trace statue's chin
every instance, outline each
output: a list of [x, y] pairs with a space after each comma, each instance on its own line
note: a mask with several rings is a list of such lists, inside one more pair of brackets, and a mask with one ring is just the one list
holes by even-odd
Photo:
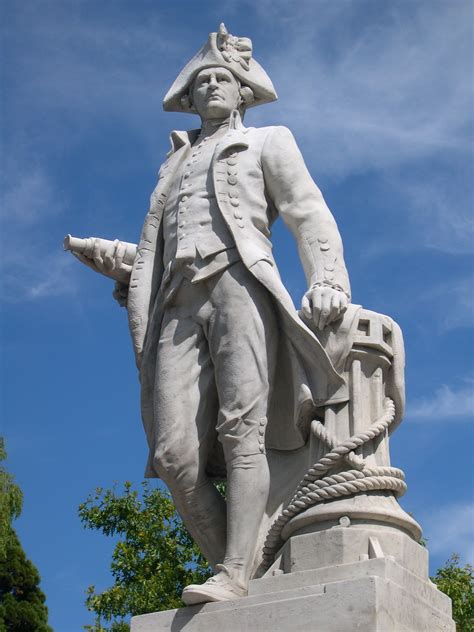
[[221, 101], [216, 100], [209, 103], [201, 114], [201, 118], [205, 120], [224, 119], [229, 117], [231, 113], [233, 108]]

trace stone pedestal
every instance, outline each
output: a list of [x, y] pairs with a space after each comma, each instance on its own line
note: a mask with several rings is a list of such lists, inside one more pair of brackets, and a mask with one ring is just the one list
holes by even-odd
[[139, 616], [132, 619], [132, 632], [223, 632], [350, 632], [358, 630], [365, 632], [455, 632], [455, 625], [451, 618], [451, 601], [429, 581], [427, 569], [428, 552], [400, 530], [388, 527], [340, 526], [324, 531], [294, 536], [285, 544], [278, 560], [263, 578], [251, 581], [248, 597], [238, 600], [204, 605]]

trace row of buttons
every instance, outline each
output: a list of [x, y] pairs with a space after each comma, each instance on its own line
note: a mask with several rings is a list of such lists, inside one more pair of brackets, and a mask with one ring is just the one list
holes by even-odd
[[[238, 183], [238, 169], [236, 168], [238, 163], [238, 156], [237, 152], [233, 152], [228, 155], [226, 160], [227, 170], [227, 182], [231, 187], [235, 187]], [[237, 221], [237, 225], [241, 228], [246, 227], [243, 221], [243, 216], [238, 209], [240, 203], [238, 191], [233, 188], [228, 191], [229, 202], [234, 209], [234, 217]]]
[[[182, 195], [181, 199], [178, 206], [178, 226], [181, 230], [185, 226], [186, 222], [182, 218], [182, 214], [188, 210], [188, 207], [186, 206], [186, 202], [190, 197], [187, 195]], [[185, 236], [185, 233], [178, 233], [178, 241], [182, 241]]]
[[258, 436], [259, 450], [262, 453], [266, 452], [265, 451], [265, 442], [264, 435], [265, 437], [266, 419], [264, 418], [260, 420], [259, 429], [259, 438]]
[[[182, 193], [183, 189], [187, 189], [190, 183], [182, 182], [180, 187], [181, 197], [178, 207], [178, 228], [183, 229], [186, 225], [186, 223], [182, 217], [183, 212], [187, 212], [189, 208], [186, 204], [190, 196]], [[187, 180], [192, 174], [190, 167], [197, 162], [197, 158], [203, 145], [209, 138], [205, 137], [201, 141], [193, 150], [190, 160], [185, 164], [185, 168], [190, 170], [185, 171], [183, 175], [183, 180]], [[182, 242], [187, 235], [181, 231], [178, 235], [178, 241]]]
[[[208, 137], [204, 137], [201, 141], [194, 149], [191, 155], [191, 160], [186, 163], [184, 167], [189, 168], [193, 165], [192, 164], [196, 162], [196, 159], [199, 155], [199, 151], [203, 146], [204, 143], [208, 141]], [[192, 170], [184, 171], [183, 179], [186, 180], [193, 174]], [[182, 182], [180, 189], [181, 191], [189, 187], [189, 183]], [[184, 201], [188, 199], [188, 196], [183, 196], [182, 199]], [[182, 210], [188, 210], [187, 207], [183, 207]], [[181, 210], [179, 207], [178, 212]]]

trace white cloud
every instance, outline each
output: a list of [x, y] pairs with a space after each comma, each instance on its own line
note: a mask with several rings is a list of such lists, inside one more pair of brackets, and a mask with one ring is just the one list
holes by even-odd
[[57, 249], [57, 244], [53, 245], [55, 236], [51, 229], [51, 220], [63, 211], [66, 205], [56, 185], [41, 167], [33, 167], [29, 170], [22, 171], [21, 166], [10, 160], [4, 173], [4, 184], [0, 204], [1, 209], [2, 249], [1, 265], [2, 275], [2, 298], [9, 302], [40, 299], [70, 293], [72, 289], [70, 278], [72, 261]]
[[[2, 30], [5, 58], [2, 81], [9, 97], [3, 102], [2, 145], [3, 164], [1, 205], [2, 277], [2, 299], [12, 302], [37, 300], [72, 292], [74, 269], [73, 260], [59, 250], [58, 219], [70, 210], [69, 201], [61, 186], [64, 176], [61, 163], [62, 156], [70, 157], [76, 145], [87, 142], [89, 134], [98, 135], [101, 125], [119, 122], [120, 129], [133, 127], [135, 134], [146, 140], [151, 150], [155, 139], [156, 120], [162, 110], [161, 101], [168, 84], [174, 77], [167, 78], [168, 60], [176, 58], [177, 65], [182, 61], [183, 29], [160, 21], [161, 10], [155, 11], [151, 19], [145, 21], [133, 10], [120, 19], [120, 10], [102, 13], [80, 3], [40, 1], [8, 4], [8, 27]], [[162, 63], [166, 54], [167, 64]]]
[[[140, 19], [140, 13], [125, 13], [120, 20], [121, 10], [113, 11], [110, 20], [104, 20], [99, 11], [92, 16], [84, 5], [76, 3], [42, 3], [42, 11], [38, 11], [38, 4], [25, 2], [16, 5], [14, 10], [15, 26], [4, 33], [4, 44], [8, 62], [5, 66], [5, 75], [16, 86], [7, 103], [9, 107], [6, 114], [12, 125], [33, 130], [32, 137], [28, 139], [30, 146], [47, 142], [49, 146], [67, 147], [84, 140], [84, 134], [100, 121], [118, 119], [128, 127], [132, 126], [146, 138], [160, 113], [163, 95], [173, 77], [167, 76], [175, 58], [179, 65], [185, 42], [182, 31], [160, 20], [161, 14], [159, 8], [149, 20]], [[166, 54], [167, 64], [162, 63]]]
[[75, 268], [72, 264], [73, 258], [67, 256], [62, 252], [45, 253], [37, 244], [31, 250], [24, 250], [16, 256], [12, 253], [8, 253], [8, 259], [3, 263], [2, 282], [2, 297], [4, 301], [16, 303], [22, 301], [38, 300], [55, 296], [60, 296], [76, 292], [74, 282]]
[[[470, 3], [438, 3], [436, 12], [428, 1], [411, 5], [403, 4], [384, 9], [381, 20], [362, 19], [360, 3], [335, 3], [336, 7], [323, 3], [302, 2], [292, 6], [292, 15], [285, 17], [285, 43], [267, 52], [265, 65], [269, 67], [281, 98], [281, 111], [289, 123], [313, 150], [318, 171], [344, 175], [358, 171], [378, 170], [444, 151], [470, 152], [469, 124], [472, 119], [472, 88], [470, 79], [471, 27], [472, 8]], [[273, 8], [272, 14], [278, 21], [279, 11]], [[261, 109], [256, 116], [263, 119], [266, 114]]]
[[[300, 2], [287, 7], [283, 1], [258, 3], [263, 21], [272, 15], [272, 26], [278, 24], [285, 34], [277, 36], [278, 44], [262, 54], [261, 59], [274, 81], [281, 98], [273, 113], [274, 121], [293, 128], [312, 173], [342, 179], [355, 174], [375, 172], [385, 180], [385, 197], [398, 200], [400, 222], [411, 229], [403, 242], [391, 239], [382, 244], [382, 251], [425, 247], [451, 254], [470, 254], [474, 237], [472, 214], [473, 185], [472, 176], [472, 98], [472, 30], [473, 4], [465, 1], [436, 3], [419, 1], [415, 3], [384, 3], [382, 11], [378, 2], [338, 3]], [[257, 107], [248, 118], [258, 124], [268, 124], [269, 110]], [[378, 20], [371, 14], [376, 8]], [[366, 9], [367, 19], [361, 16]]]
[[474, 418], [474, 379], [468, 379], [465, 384], [458, 388], [454, 389], [447, 385], [441, 385], [430, 399], [421, 399], [415, 402], [408, 408], [407, 417], [413, 421], [443, 422], [447, 419], [458, 420], [468, 420]]
[[460, 328], [468, 328], [474, 326], [474, 277], [470, 276], [469, 277], [452, 280], [453, 281], [438, 284], [435, 288], [427, 291], [420, 296], [420, 300], [430, 306], [430, 311], [435, 315], [441, 331], [446, 332]]
[[459, 553], [462, 564], [469, 563], [474, 565], [474, 502], [458, 502], [427, 512], [423, 520], [424, 534], [428, 541], [428, 546], [430, 553], [442, 556], [447, 560], [453, 553]]
[[2, 220], [9, 223], [21, 224], [23, 229], [44, 220], [48, 216], [55, 215], [61, 211], [62, 202], [57, 190], [43, 169], [35, 167], [22, 173], [20, 169], [8, 169], [10, 176], [2, 194], [1, 209]]

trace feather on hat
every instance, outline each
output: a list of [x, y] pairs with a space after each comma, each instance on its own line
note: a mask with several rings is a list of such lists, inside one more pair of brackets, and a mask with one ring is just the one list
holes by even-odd
[[248, 106], [251, 107], [277, 100], [277, 94], [269, 77], [262, 67], [252, 58], [252, 43], [250, 39], [230, 35], [222, 22], [218, 32], [210, 33], [207, 41], [198, 52], [181, 71], [163, 100], [163, 107], [164, 111], [187, 112], [193, 111], [184, 106], [180, 98], [185, 94], [197, 73], [206, 68], [215, 67], [222, 67], [230, 70], [233, 74], [242, 84], [251, 88], [254, 94], [254, 101]]

